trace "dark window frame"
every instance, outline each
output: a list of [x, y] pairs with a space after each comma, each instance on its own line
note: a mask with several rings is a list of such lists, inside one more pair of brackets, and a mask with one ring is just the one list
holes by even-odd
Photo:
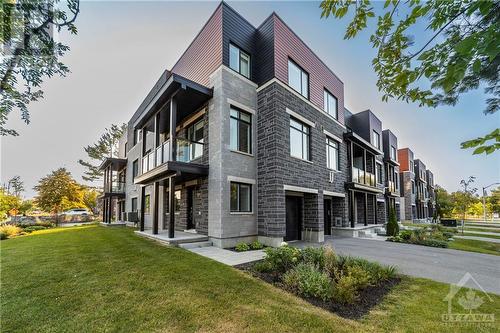
[[[251, 75], [251, 67], [252, 59], [251, 54], [232, 42], [229, 43], [228, 53], [229, 51], [228, 58], [228, 67], [239, 74], [245, 77], [246, 78], [250, 79]], [[238, 51], [238, 69], [231, 67], [231, 47], [235, 47]], [[246, 56], [248, 59], [248, 76], [244, 74], [241, 70], [242, 54]]]
[[[293, 90], [297, 92], [302, 96], [309, 100], [310, 98], [310, 76], [308, 72], [306, 71], [292, 59], [289, 56], [287, 64], [288, 84]], [[300, 73], [300, 83], [301, 87], [300, 91], [294, 88], [290, 83], [290, 63], [299, 69]], [[304, 89], [303, 84], [303, 77], [304, 73], [307, 78], [307, 96], [303, 94]]]
[[[340, 143], [336, 140], [327, 136], [326, 138], [326, 142], [327, 156], [326, 155], [327, 163], [327, 168], [330, 170], [340, 171]], [[332, 149], [336, 150], [336, 168], [331, 168], [330, 162], [330, 158], [329, 149]], [[334, 145], [330, 144], [332, 143], [336, 144]]]
[[132, 197], [131, 200], [131, 212], [137, 212], [138, 210], [138, 198], [136, 197]]
[[139, 170], [139, 159], [135, 159], [132, 163], [132, 180], [133, 180], [138, 176]]
[[[252, 213], [253, 211], [253, 188], [252, 184], [239, 182], [235, 182], [231, 181], [230, 184], [230, 212], [233, 213]], [[241, 207], [242, 199], [240, 195], [241, 186], [244, 186], [248, 188], [249, 193], [249, 197], [248, 210], [242, 210]], [[236, 188], [237, 192], [236, 197], [236, 201], [237, 207], [234, 207], [233, 204], [232, 196], [233, 192], [233, 184]]]
[[[338, 98], [328, 90], [329, 89], [324, 88], [324, 111], [331, 116], [338, 120]], [[334, 99], [335, 101], [335, 110], [334, 114], [331, 114], [331, 113], [328, 106], [328, 97], [330, 97]]]
[[[253, 150], [253, 145], [252, 143], [253, 137], [252, 133], [253, 129], [252, 125], [253, 119], [253, 115], [249, 112], [240, 109], [231, 105], [230, 108], [230, 122], [234, 119], [237, 123], [236, 132], [237, 130], [236, 137], [236, 148], [233, 147], [231, 140], [232, 137], [231, 132], [231, 124], [230, 127], [230, 146], [231, 150], [240, 152], [248, 154], [252, 154]], [[249, 126], [249, 132], [248, 130], [249, 136], [248, 138], [249, 142], [247, 144], [248, 148], [248, 152], [243, 150], [240, 142], [240, 122], [244, 124]], [[241, 118], [242, 113], [250, 118], [249, 122]], [[233, 116], [231, 111], [235, 111], [238, 115], [237, 117]]]
[[376, 134], [377, 140], [377, 142], [374, 142], [373, 145], [378, 149], [380, 149], [381, 145], [381, 137], [380, 133], [379, 133], [375, 130], [373, 130], [372, 133], [372, 140], [375, 141], [374, 138], [375, 138], [374, 134]]
[[[303, 122], [296, 118], [291, 116], [289, 123], [289, 128], [290, 156], [301, 159], [307, 161], [312, 161], [311, 152], [311, 126]], [[292, 139], [291, 141], [292, 133], [292, 129], [301, 132], [301, 146], [302, 156], [296, 156], [292, 154]], [[307, 137], [307, 157], [304, 157], [304, 137]], [[292, 125], [292, 121], [296, 122], [302, 125], [300, 129]], [[303, 130], [307, 128], [307, 131]]]

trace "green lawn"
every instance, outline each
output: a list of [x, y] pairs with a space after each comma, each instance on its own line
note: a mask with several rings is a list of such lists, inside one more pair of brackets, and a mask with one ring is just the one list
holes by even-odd
[[[316, 307], [242, 272], [178, 248], [165, 247], [137, 236], [128, 228], [107, 228], [96, 226], [48, 230], [0, 242], [1, 252], [1, 305], [2, 331], [45, 332], [96, 332], [104, 331], [121, 332], [152, 331], [185, 332], [347, 332], [471, 332], [471, 326], [447, 326], [441, 322], [441, 314], [446, 312], [447, 306], [443, 299], [449, 291], [449, 286], [423, 279], [404, 278], [402, 283], [393, 290], [382, 303], [361, 320], [347, 320]], [[480, 308], [485, 313], [494, 313], [499, 318], [500, 296], [492, 296], [493, 302], [487, 302]], [[474, 332], [500, 330], [498, 318], [493, 327], [475, 326]]]
[[[487, 254], [500, 255], [500, 243], [496, 243], [476, 240], [454, 238], [454, 240], [449, 242], [449, 248], [459, 250], [482, 253]], [[456, 235], [462, 235], [460, 233]], [[478, 234], [473, 236], [479, 236]]]
[[[465, 232], [470, 231], [470, 232], [477, 231], [488, 232], [499, 233], [500, 235], [500, 228], [489, 228], [491, 229], [476, 227], [469, 227], [465, 226], [464, 230]], [[461, 232], [461, 228], [459, 228], [460, 230]]]
[[464, 230], [464, 234], [460, 233], [462, 232], [457, 233], [458, 236], [471, 236], [478, 237], [489, 238], [500, 239], [500, 234], [494, 235], [490, 235], [478, 234], [471, 231], [472, 232], [468, 232], [468, 230]]

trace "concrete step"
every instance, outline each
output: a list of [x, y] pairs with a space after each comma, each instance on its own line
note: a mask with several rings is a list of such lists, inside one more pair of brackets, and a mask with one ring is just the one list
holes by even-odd
[[185, 249], [191, 249], [198, 248], [209, 247], [213, 245], [212, 241], [201, 241], [197, 242], [183, 243], [178, 244], [179, 247]]

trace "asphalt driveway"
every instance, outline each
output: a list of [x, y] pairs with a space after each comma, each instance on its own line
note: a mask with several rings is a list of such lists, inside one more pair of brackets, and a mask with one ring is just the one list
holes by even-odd
[[[485, 291], [500, 294], [500, 256], [461, 251], [457, 250], [427, 247], [423, 246], [353, 238], [330, 238], [325, 240], [325, 244], [331, 244], [337, 252], [354, 256], [358, 256], [384, 264], [397, 266], [400, 272], [410, 276], [427, 278], [446, 283], [458, 283], [465, 273], [469, 272]], [[468, 286], [478, 289], [470, 280]]]

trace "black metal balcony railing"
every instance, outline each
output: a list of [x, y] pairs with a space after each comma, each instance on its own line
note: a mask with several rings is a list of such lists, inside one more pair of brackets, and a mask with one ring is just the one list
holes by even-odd
[[352, 167], [352, 181], [355, 183], [366, 185], [370, 186], [375, 187], [376, 185], [375, 175], [373, 174], [357, 168], [356, 167]]
[[[185, 139], [177, 139], [176, 150], [176, 161], [181, 162], [189, 163], [195, 159], [200, 158], [203, 154], [203, 143], [190, 141]], [[145, 173], [169, 161], [170, 152], [169, 139], [148, 154], [143, 157], [142, 162], [142, 173]]]
[[115, 181], [110, 182], [112, 183], [107, 183], [105, 186], [105, 188], [106, 192], [111, 193], [124, 193], [125, 191], [125, 182]]

